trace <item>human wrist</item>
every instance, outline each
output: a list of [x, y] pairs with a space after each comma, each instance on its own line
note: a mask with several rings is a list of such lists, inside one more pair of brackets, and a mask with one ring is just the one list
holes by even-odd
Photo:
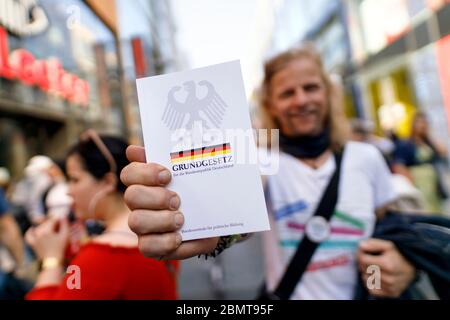
[[220, 237], [216, 246], [213, 251], [209, 253], [201, 254], [198, 256], [199, 258], [203, 256], [205, 257], [205, 261], [208, 257], [212, 257], [214, 258], [220, 254], [225, 250], [229, 248], [236, 243], [248, 237], [248, 234], [236, 234], [234, 235], [222, 236]]
[[55, 269], [61, 267], [62, 267], [62, 259], [58, 258], [60, 257], [52, 256], [47, 256], [42, 259], [41, 266], [41, 270]]
[[47, 258], [56, 258], [62, 261], [63, 261], [65, 254], [65, 249], [61, 248], [42, 248], [40, 249], [36, 249], [35, 251], [37, 254], [39, 260], [42, 261]]

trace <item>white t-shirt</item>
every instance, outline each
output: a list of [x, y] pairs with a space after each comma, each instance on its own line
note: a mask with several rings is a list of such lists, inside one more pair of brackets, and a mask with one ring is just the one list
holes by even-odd
[[[343, 157], [336, 210], [330, 220], [331, 232], [327, 240], [323, 241], [316, 250], [300, 282], [290, 299], [352, 299], [357, 282], [356, 252], [359, 241], [371, 236], [375, 223], [375, 209], [395, 199], [395, 195], [391, 182], [391, 176], [387, 166], [379, 151], [369, 144], [350, 142], [346, 145]], [[267, 186], [269, 191], [271, 204], [270, 212], [271, 230], [263, 235], [266, 267], [266, 279], [269, 290], [275, 290], [302, 237], [306, 222], [312, 216], [329, 181], [336, 167], [335, 158], [331, 157], [319, 168], [315, 170], [288, 154], [280, 153], [279, 170], [276, 175], [268, 176]]]

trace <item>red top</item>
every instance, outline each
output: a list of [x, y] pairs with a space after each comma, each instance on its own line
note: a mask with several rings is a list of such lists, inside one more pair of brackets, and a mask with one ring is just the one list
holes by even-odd
[[[60, 285], [42, 287], [34, 289], [26, 295], [26, 300], [101, 300], [124, 299], [140, 300], [147, 299], [177, 299], [176, 286], [176, 274], [178, 266], [178, 261], [159, 261], [145, 257], [139, 252], [138, 248], [114, 247], [110, 245], [97, 243], [90, 243], [83, 246], [69, 265], [78, 267], [73, 271], [69, 266], [67, 274]], [[79, 270], [80, 277], [78, 282], [76, 270]], [[76, 289], [77, 283], [82, 288]]]

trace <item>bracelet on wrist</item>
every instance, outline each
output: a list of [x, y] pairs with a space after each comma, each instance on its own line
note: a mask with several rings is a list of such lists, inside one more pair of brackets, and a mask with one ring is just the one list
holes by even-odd
[[62, 266], [61, 260], [55, 257], [47, 257], [42, 260], [41, 269], [42, 270], [53, 269]]
[[197, 257], [200, 258], [204, 256], [206, 261], [207, 260], [209, 256], [210, 257], [214, 258], [224, 251], [226, 249], [230, 247], [237, 242], [241, 241], [242, 240], [247, 237], [248, 237], [248, 234], [234, 234], [236, 235], [221, 236], [216, 247], [212, 252], [205, 254], [201, 254]]

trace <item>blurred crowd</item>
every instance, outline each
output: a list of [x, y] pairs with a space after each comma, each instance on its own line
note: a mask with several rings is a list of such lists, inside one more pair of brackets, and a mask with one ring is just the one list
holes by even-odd
[[[0, 299], [173, 299], [177, 297], [175, 280], [178, 267], [177, 262], [162, 262], [146, 258], [137, 250], [137, 237], [128, 227], [128, 209], [123, 201], [124, 186], [119, 180], [120, 172], [127, 163], [125, 152], [127, 145], [121, 138], [99, 135], [91, 128], [80, 137], [80, 141], [69, 150], [65, 159], [52, 159], [44, 155], [36, 155], [30, 159], [20, 180], [13, 182], [6, 168], [0, 168]], [[70, 266], [76, 266], [73, 274], [69, 274]]]
[[421, 112], [417, 112], [411, 126], [411, 136], [407, 139], [401, 139], [393, 132], [386, 132], [382, 135], [376, 135], [374, 123], [368, 120], [356, 119], [351, 119], [352, 133], [352, 140], [372, 144], [381, 152], [392, 174], [392, 178], [395, 191], [399, 198], [397, 202], [399, 210], [429, 214], [448, 215], [446, 208], [449, 197], [449, 184], [450, 180], [449, 171], [448, 152], [443, 142], [435, 140], [430, 134], [429, 123], [425, 114]]

